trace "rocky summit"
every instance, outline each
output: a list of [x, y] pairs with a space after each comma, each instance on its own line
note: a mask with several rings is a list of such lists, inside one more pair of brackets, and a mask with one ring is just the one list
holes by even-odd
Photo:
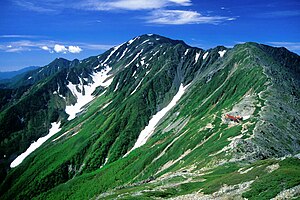
[[291, 199], [300, 197], [300, 56], [285, 49], [250, 42], [236, 45], [232, 49], [221, 46], [206, 50], [190, 46], [179, 40], [174, 40], [154, 34], [149, 34], [136, 37], [99, 55], [80, 60], [71, 61], [59, 58], [43, 67], [25, 72], [0, 83], [0, 167], [1, 173], [0, 199], [7, 199], [181, 199]]

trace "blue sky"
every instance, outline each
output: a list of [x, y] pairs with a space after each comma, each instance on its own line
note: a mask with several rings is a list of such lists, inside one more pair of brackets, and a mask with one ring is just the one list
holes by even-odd
[[124, 42], [136, 36], [147, 33], [154, 33], [175, 39], [184, 40], [187, 44], [205, 49], [211, 48], [220, 45], [231, 47], [238, 43], [249, 41], [257, 42], [275, 46], [283, 46], [294, 52], [300, 54], [300, 0], [294, 0], [175, 0], [0, 0], [1, 9], [0, 16], [0, 71], [10, 71], [33, 65], [42, 66], [46, 65], [57, 57], [63, 57], [69, 59], [77, 58], [81, 59], [94, 55], [98, 55], [113, 46]]

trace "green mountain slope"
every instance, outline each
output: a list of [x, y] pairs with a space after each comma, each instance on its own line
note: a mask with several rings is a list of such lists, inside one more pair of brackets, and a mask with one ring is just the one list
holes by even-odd
[[[2, 138], [27, 134], [30, 123], [26, 122], [24, 126], [11, 128], [4, 125], [15, 115], [7, 116], [14, 109], [27, 107], [35, 112], [44, 112], [32, 127], [36, 128], [43, 124], [44, 133], [36, 134], [35, 139], [46, 134], [51, 122], [62, 122], [61, 131], [52, 137], [23, 161], [18, 167], [11, 169], [1, 186], [2, 199], [116, 199], [191, 198], [197, 199], [206, 198], [244, 197], [250, 199], [271, 199], [282, 191], [295, 195], [300, 181], [299, 167], [300, 162], [296, 155], [300, 152], [299, 81], [299, 56], [281, 48], [275, 48], [254, 43], [246, 43], [230, 49], [221, 46], [206, 51], [188, 46], [184, 42], [173, 40], [156, 35], [143, 35], [112, 49], [101, 55], [80, 61], [68, 61], [65, 66], [53, 73], [45, 80], [37, 81], [17, 102], [1, 112], [2, 131]], [[106, 73], [104, 69], [112, 69], [108, 73], [108, 79], [112, 80], [109, 85], [97, 87], [94, 93], [96, 97], [86, 105], [71, 121], [64, 107], [80, 101], [74, 94], [81, 95], [88, 91], [89, 86], [97, 82], [95, 73]], [[153, 116], [167, 106], [180, 89], [181, 84], [186, 87], [185, 92], [175, 106], [159, 121], [146, 144], [128, 153], [136, 143], [142, 130], [146, 127]], [[225, 118], [226, 114], [234, 116], [240, 115], [244, 119], [235, 122]], [[32, 95], [38, 95], [44, 99], [35, 98], [41, 107], [35, 106], [32, 110]], [[22, 152], [27, 148], [17, 150], [11, 147], [10, 154]], [[69, 90], [71, 84], [76, 85], [77, 92]], [[35, 120], [38, 115], [34, 113], [27, 119]], [[9, 146], [3, 146], [1, 153], [7, 151]], [[27, 143], [26, 147], [30, 145], [30, 140], [26, 139]], [[22, 111], [25, 115], [29, 110]]]

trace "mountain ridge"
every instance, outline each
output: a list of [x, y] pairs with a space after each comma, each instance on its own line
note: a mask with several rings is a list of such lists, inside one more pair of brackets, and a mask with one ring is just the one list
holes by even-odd
[[19, 70], [11, 71], [0, 71], [0, 80], [13, 78], [15, 76], [26, 72], [29, 71], [39, 68], [38, 66], [28, 66], [30, 67], [26, 67]]
[[[17, 127], [17, 121], [21, 126], [13, 134], [19, 134], [25, 128], [27, 136], [30, 125], [36, 138], [47, 134], [51, 123], [60, 122], [62, 130], [30, 155], [16, 168], [11, 170], [1, 186], [2, 199], [35, 197], [43, 199], [71, 198], [103, 198], [114, 199], [118, 194], [133, 198], [135, 194], [125, 190], [133, 183], [133, 190], [142, 197], [173, 197], [194, 193], [193, 188], [201, 188], [209, 195], [221, 188], [221, 183], [234, 185], [249, 181], [247, 188], [253, 187], [250, 192], [244, 191], [245, 197], [254, 198], [260, 196], [255, 191], [255, 186], [266, 178], [276, 176], [277, 171], [264, 174], [261, 166], [267, 167], [277, 165], [284, 170], [300, 162], [295, 159], [284, 160], [279, 162], [275, 159], [289, 154], [296, 155], [300, 149], [297, 139], [299, 135], [299, 103], [292, 100], [299, 97], [299, 56], [287, 53], [284, 49], [268, 47], [255, 43], [247, 43], [228, 49], [221, 46], [207, 50], [191, 47], [180, 41], [172, 40], [156, 35], [142, 35], [111, 49], [100, 55], [81, 60], [67, 61], [60, 59], [53, 61], [42, 75], [34, 77], [33, 87], [22, 96], [17, 104], [9, 104], [7, 109], [15, 109], [1, 112], [0, 123], [2, 140], [5, 133], [13, 132], [11, 126], [6, 126], [10, 117]], [[178, 101], [157, 123], [146, 144], [130, 152], [140, 134], [155, 114], [167, 107], [181, 86], [188, 86], [185, 92]], [[73, 119], [68, 119], [67, 106], [79, 105], [79, 95], [86, 96], [86, 91], [95, 84], [99, 85], [92, 94], [95, 94]], [[174, 190], [170, 187], [160, 188], [165, 176], [171, 180], [172, 174], [180, 180], [174, 180], [178, 187]], [[240, 114], [245, 118], [241, 123], [230, 122], [224, 118], [227, 113], [234, 115]], [[286, 187], [291, 188], [298, 184], [294, 171], [288, 177], [295, 182], [285, 181]], [[106, 77], [110, 82], [103, 86], [94, 78], [96, 74]], [[245, 167], [255, 169], [248, 177], [237, 171]], [[32, 114], [24, 119], [25, 125], [17, 118], [30, 112], [23, 108], [28, 108]], [[201, 181], [203, 172], [210, 172], [218, 176], [204, 175], [207, 181]], [[273, 188], [271, 195], [276, 196], [283, 189]], [[265, 198], [271, 193], [263, 189], [261, 198]], [[228, 174], [217, 174], [222, 170], [229, 168]], [[8, 146], [1, 146], [1, 153], [7, 151]], [[236, 176], [232, 183], [225, 176]], [[38, 129], [42, 132], [36, 133], [37, 124], [45, 124]], [[23, 184], [28, 178], [32, 180], [29, 185]], [[22, 179], [18, 181], [14, 177], [22, 174]], [[69, 189], [65, 191], [63, 183], [67, 184]], [[284, 123], [289, 123], [289, 129], [285, 128]], [[31, 141], [26, 139], [28, 148]], [[104, 195], [106, 190], [113, 193]], [[91, 191], [84, 190], [88, 185]], [[278, 146], [278, 140], [284, 142]], [[146, 189], [153, 188], [153, 193]], [[192, 177], [199, 181], [191, 181]], [[255, 175], [260, 178], [254, 180]], [[143, 189], [139, 191], [139, 184]], [[285, 79], [288, 74], [291, 78]], [[30, 165], [35, 159], [35, 164]], [[37, 169], [43, 169], [40, 173]]]

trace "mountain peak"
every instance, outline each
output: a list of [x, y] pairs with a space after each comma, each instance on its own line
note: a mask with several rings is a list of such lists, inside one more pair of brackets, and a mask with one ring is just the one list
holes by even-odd
[[185, 46], [190, 47], [182, 40], [175, 40], [156, 34], [144, 34], [139, 36], [138, 36], [134, 38], [133, 39], [128, 41], [130, 43], [133, 41], [140, 42], [138, 43], [148, 42], [158, 44], [165, 44], [163, 43], [175, 45], [177, 44], [181, 44]]

